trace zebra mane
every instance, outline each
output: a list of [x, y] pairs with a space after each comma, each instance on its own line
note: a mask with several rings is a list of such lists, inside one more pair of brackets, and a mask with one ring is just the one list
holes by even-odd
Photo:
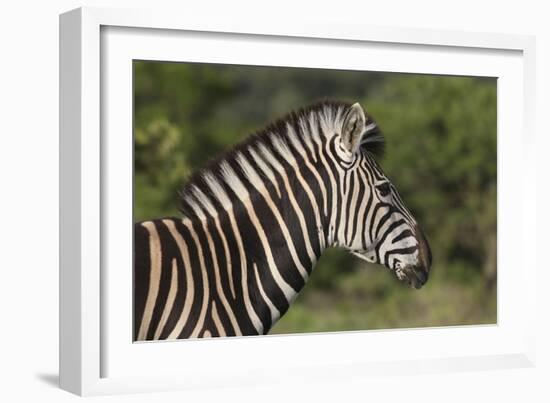
[[[252, 169], [247, 159], [257, 165], [261, 158], [257, 160], [257, 153], [249, 150], [263, 150], [268, 149], [275, 154], [279, 154], [290, 161], [294, 159], [291, 150], [296, 143], [295, 137], [299, 137], [303, 143], [313, 144], [312, 136], [321, 136], [328, 132], [338, 133], [341, 127], [345, 113], [353, 104], [345, 102], [332, 100], [326, 100], [292, 111], [269, 124], [265, 128], [254, 133], [225, 153], [211, 161], [205, 166], [197, 170], [184, 185], [179, 193], [180, 203], [179, 210], [187, 218], [203, 218], [206, 211], [212, 216], [216, 216], [216, 205], [226, 206], [231, 203], [233, 192], [241, 199], [248, 195], [248, 191], [242, 184], [242, 178], [261, 177], [266, 175], [260, 171]], [[381, 132], [376, 123], [371, 117], [367, 116], [366, 127], [361, 142], [361, 149], [376, 156], [381, 156], [384, 149], [384, 139]]]
[[368, 152], [372, 154], [376, 157], [383, 157], [385, 150], [385, 140], [383, 135], [377, 123], [369, 116], [367, 116], [367, 122], [364, 135], [363, 136], [360, 144], [363, 150]]

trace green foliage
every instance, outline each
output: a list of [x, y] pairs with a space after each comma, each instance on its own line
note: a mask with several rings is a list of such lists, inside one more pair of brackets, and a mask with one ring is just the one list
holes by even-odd
[[340, 250], [329, 250], [323, 255], [306, 287], [289, 311], [273, 329], [272, 333], [388, 328], [496, 322], [496, 80], [482, 78], [265, 67], [146, 62], [134, 62], [135, 151], [134, 200], [135, 221], [177, 214], [177, 192], [191, 173], [273, 119], [293, 109], [328, 97], [361, 103], [380, 125], [386, 137], [387, 151], [381, 164], [428, 237], [434, 257], [431, 279], [421, 291], [409, 289], [384, 268], [367, 264]]
[[473, 282], [468, 286], [448, 279], [443, 272], [435, 272], [431, 279], [420, 291], [409, 288], [399, 281], [384, 268], [360, 263], [358, 268], [353, 272], [335, 279], [336, 283], [330, 293], [308, 285], [285, 315], [272, 329], [271, 334], [283, 333], [400, 328], [478, 324], [490, 324], [496, 322], [496, 289], [492, 287], [487, 288], [483, 282]]

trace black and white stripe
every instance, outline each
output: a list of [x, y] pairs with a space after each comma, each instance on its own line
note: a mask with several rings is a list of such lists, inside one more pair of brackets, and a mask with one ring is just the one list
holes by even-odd
[[316, 262], [327, 247], [340, 246], [369, 261], [383, 264], [395, 271], [396, 275], [418, 288], [426, 282], [431, 260], [428, 244], [412, 216], [375, 160], [384, 142], [377, 125], [358, 104], [351, 105], [339, 102], [324, 102], [293, 113], [269, 126], [195, 175], [183, 189], [181, 200], [183, 218], [165, 218], [136, 224], [134, 238], [134, 339], [144, 340], [265, 334], [284, 313], [307, 281]]

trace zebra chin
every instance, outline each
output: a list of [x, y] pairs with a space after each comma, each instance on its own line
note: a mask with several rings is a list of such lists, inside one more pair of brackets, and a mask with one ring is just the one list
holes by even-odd
[[429, 271], [421, 265], [416, 266], [409, 266], [399, 267], [395, 269], [395, 271], [397, 278], [404, 282], [408, 282], [408, 285], [416, 289], [420, 289], [428, 280], [429, 275]]
[[[419, 289], [428, 281], [431, 262], [431, 253], [429, 259], [429, 260], [422, 259], [422, 253], [415, 264], [404, 264], [398, 260], [394, 261], [393, 267], [385, 265], [387, 267], [392, 271], [393, 271], [398, 279], [406, 283], [412, 288]], [[372, 254], [365, 252], [355, 251], [351, 251], [352, 254], [370, 263], [377, 263]]]

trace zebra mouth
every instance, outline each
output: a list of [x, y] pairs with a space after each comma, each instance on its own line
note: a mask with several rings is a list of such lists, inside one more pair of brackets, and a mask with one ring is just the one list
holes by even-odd
[[416, 289], [420, 289], [427, 281], [428, 276], [423, 270], [415, 268], [414, 266], [401, 266], [401, 264], [397, 263], [395, 268], [395, 272], [398, 279], [407, 283], [411, 287]]
[[[426, 271], [420, 267], [416, 267], [411, 265], [404, 266], [397, 258], [392, 268], [389, 268], [394, 271], [398, 279], [407, 283], [411, 288], [419, 289], [427, 282], [428, 276]], [[376, 263], [375, 255], [366, 251], [349, 251], [354, 255], [370, 263]]]

